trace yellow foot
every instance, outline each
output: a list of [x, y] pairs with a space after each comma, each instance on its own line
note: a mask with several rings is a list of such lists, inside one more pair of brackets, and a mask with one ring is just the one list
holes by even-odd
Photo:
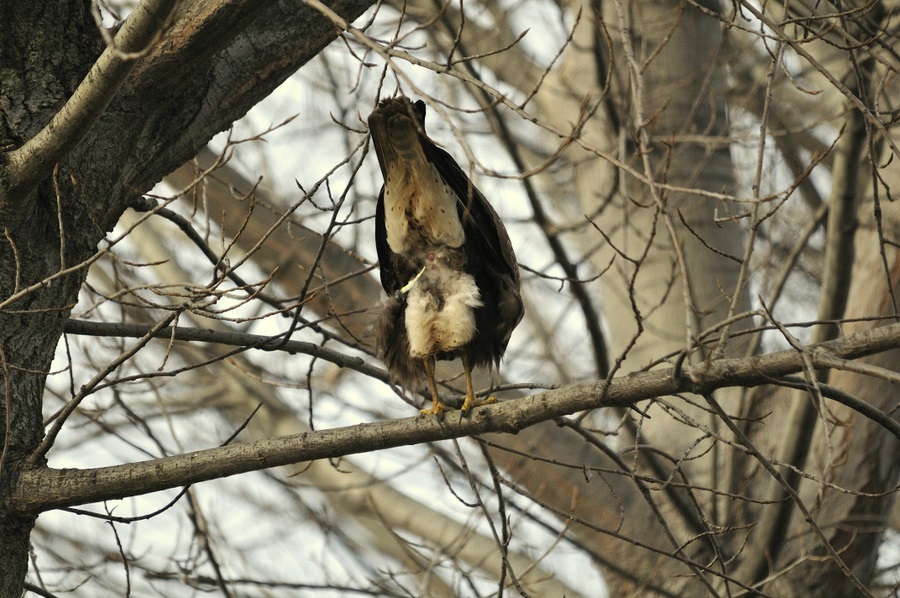
[[489, 397], [485, 399], [481, 400], [477, 399], [474, 394], [466, 396], [464, 403], [461, 408], [463, 411], [467, 412], [473, 408], [489, 404], [496, 403], [497, 399], [494, 397]]
[[421, 409], [419, 413], [426, 415], [436, 415], [440, 416], [449, 409], [442, 402], [438, 401], [433, 401], [432, 405], [430, 409]]

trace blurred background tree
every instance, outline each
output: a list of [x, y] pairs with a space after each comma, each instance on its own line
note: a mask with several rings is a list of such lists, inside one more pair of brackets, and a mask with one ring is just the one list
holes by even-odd
[[[900, 583], [900, 528], [893, 500], [900, 472], [897, 413], [900, 216], [891, 195], [899, 185], [896, 3], [608, 2], [387, 2], [107, 1], [0, 3], [6, 33], [0, 40], [0, 397], [0, 501], [0, 595], [225, 595], [546, 596], [843, 595], [892, 595]], [[364, 121], [379, 99], [399, 93], [427, 101], [429, 134], [461, 162], [507, 223], [522, 269], [526, 312], [500, 373], [479, 378], [478, 387], [505, 400], [486, 416], [413, 419], [422, 396], [394, 388], [372, 352], [370, 324], [380, 305], [372, 221], [380, 178]], [[439, 370], [448, 401], [460, 396], [460, 367]]]

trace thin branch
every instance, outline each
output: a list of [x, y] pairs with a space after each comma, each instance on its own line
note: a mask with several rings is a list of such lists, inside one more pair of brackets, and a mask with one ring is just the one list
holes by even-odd
[[671, 241], [671, 247], [677, 264], [685, 315], [684, 329], [685, 333], [685, 350], [689, 352], [699, 324], [697, 316], [699, 312], [694, 302], [691, 281], [682, 245], [660, 188], [656, 180], [656, 174], [650, 159], [650, 133], [647, 125], [654, 116], [646, 117], [644, 112], [646, 95], [643, 67], [639, 66], [632, 42], [631, 24], [626, 16], [628, 14], [621, 0], [616, 0], [615, 5], [619, 26], [623, 51], [628, 70], [630, 86], [633, 97], [634, 122], [637, 126], [635, 131], [640, 149], [639, 153], [648, 191], [656, 206]]
[[161, 320], [148, 330], [133, 347], [125, 351], [113, 360], [87, 383], [81, 387], [79, 391], [56, 416], [53, 427], [48, 431], [38, 447], [32, 453], [28, 458], [28, 465], [33, 466], [42, 461], [48, 450], [52, 447], [54, 442], [68, 418], [77, 408], [82, 401], [93, 392], [96, 387], [112, 372], [122, 364], [139, 352], [155, 335], [160, 330], [167, 327], [172, 321], [176, 320], [183, 308], [178, 308], [164, 316]]
[[[808, 249], [809, 240], [821, 225], [828, 213], [828, 205], [824, 202], [811, 217], [802, 230], [797, 233], [795, 242], [788, 255], [783, 261], [781, 268], [771, 285], [769, 297], [766, 302], [770, 311], [774, 311], [775, 306], [781, 297], [787, 281], [790, 275], [795, 272], [795, 267], [802, 253]], [[761, 346], [764, 329], [755, 332], [746, 352], [747, 355], [756, 354]]]
[[842, 572], [864, 596], [871, 597], [873, 596], [841, 558], [839, 554], [831, 544], [815, 519], [792, 486], [779, 472], [771, 462], [762, 454], [715, 400], [711, 395], [707, 395], [707, 401], [734, 434], [738, 440], [758, 461], [779, 484], [791, 499], [791, 503], [797, 506], [803, 514], [805, 520], [813, 530], [832, 559]]
[[168, 220], [174, 224], [189, 238], [214, 266], [216, 271], [229, 278], [239, 287], [243, 289], [249, 294], [257, 297], [266, 303], [277, 309], [285, 309], [283, 304], [247, 282], [237, 274], [234, 268], [228, 267], [224, 261], [224, 257], [217, 256], [187, 218], [167, 208], [157, 209], [156, 214]]
[[[607, 343], [603, 334], [599, 315], [589, 293], [578, 277], [578, 264], [570, 259], [556, 227], [552, 225], [540, 199], [536, 188], [530, 177], [522, 177], [522, 186], [533, 212], [533, 218], [543, 233], [558, 265], [562, 268], [569, 283], [569, 289], [581, 309], [592, 346], [597, 377], [604, 378], [609, 374], [609, 359]], [[486, 116], [515, 166], [521, 173], [526, 171], [525, 161], [515, 141], [508, 125], [498, 111], [490, 109], [491, 105], [490, 95], [482, 89], [479, 100]], [[464, 64], [472, 77], [479, 78], [478, 74], [473, 65], [468, 62]]]
[[[778, 43], [766, 77], [766, 90], [760, 122], [759, 142], [757, 152], [756, 168], [753, 185], [753, 197], [759, 197], [764, 163], [767, 134], [769, 127], [769, 113], [772, 103], [773, 93], [773, 85], [778, 66], [782, 59], [784, 48], [783, 43]], [[727, 315], [728, 320], [735, 315], [749, 282], [751, 260], [756, 242], [759, 227], [761, 223], [759, 216], [760, 203], [752, 204], [751, 211], [749, 232], [744, 241], [744, 251], [740, 263], [739, 269]], [[717, 357], [724, 356], [732, 325], [728, 324], [721, 329], [718, 346], [715, 353]]]
[[[558, 423], [566, 426], [578, 433], [587, 442], [598, 449], [632, 479], [657, 520], [658, 524], [677, 553], [685, 546], [677, 540], [670, 524], [660, 507], [654, 499], [649, 486], [637, 473], [635, 469], [629, 467], [619, 453], [598, 440], [579, 425], [564, 418], [559, 418]], [[699, 538], [709, 532], [693, 513], [689, 509], [683, 508], [680, 501], [673, 501], [680, 512], [689, 515], [683, 520], [688, 526], [692, 527]], [[704, 576], [702, 571], [691, 561], [687, 564], [699, 580], [714, 594], [715, 592], [709, 580]], [[714, 537], [710, 534], [709, 538], [717, 555], [717, 560], [724, 564], [724, 560], [718, 555], [719, 551]], [[671, 485], [666, 485], [667, 490], [674, 489]], [[675, 493], [669, 493], [670, 497]]]
[[[818, 382], [817, 388], [823, 396], [842, 404], [862, 414], [866, 417], [880, 425], [893, 434], [896, 438], [900, 439], [900, 423], [885, 412], [860, 399], [833, 386]], [[844, 369], [861, 373], [878, 375], [874, 372], [884, 373], [889, 371], [861, 362], [851, 362], [828, 357], [820, 354], [814, 361], [814, 365], [821, 366], [828, 365], [834, 369]], [[803, 379], [791, 376], [787, 376], [773, 382], [773, 384], [812, 392], [809, 383]], [[897, 378], [897, 373], [891, 372], [892, 376]]]
[[[344, 368], [349, 368], [375, 379], [388, 383], [390, 377], [385, 370], [369, 364], [361, 358], [350, 356], [314, 343], [292, 340], [285, 342], [278, 336], [269, 336], [238, 332], [178, 326], [174, 327], [167, 326], [153, 332], [153, 336], [158, 338], [200, 342], [245, 347], [265, 351], [283, 351], [290, 354], [298, 353], [314, 356]], [[153, 327], [145, 324], [110, 323], [71, 319], [65, 323], [65, 333], [90, 336], [141, 338], [151, 332]]]
[[25, 582], [23, 587], [26, 590], [44, 598], [57, 598], [57, 595], [50, 592], [41, 587], [31, 583]]
[[750, 2], [746, 0], [741, 0], [741, 6], [748, 11], [756, 18], [773, 30], [780, 40], [790, 45], [795, 52], [804, 59], [815, 69], [820, 73], [839, 91], [846, 97], [856, 110], [862, 113], [863, 117], [879, 132], [895, 156], [900, 156], [900, 149], [893, 140], [894, 136], [888, 131], [885, 125], [878, 118], [863, 102], [859, 97], [824, 66], [804, 47], [804, 42], [792, 39], [778, 24], [761, 12]]
[[[378, 54], [411, 89], [423, 97], [428, 97], [396, 64], [395, 58], [442, 75], [452, 77], [476, 88], [484, 90], [500, 104], [504, 105], [524, 121], [535, 125], [562, 140], [558, 154], [573, 143], [631, 176], [640, 184], [654, 186], [657, 190], [672, 193], [685, 193], [692, 196], [743, 203], [769, 202], [784, 197], [784, 192], [767, 194], [758, 198], [743, 198], [730, 194], [693, 187], [684, 187], [663, 182], [650, 181], [644, 172], [623, 161], [577, 134], [577, 127], [571, 131], [552, 125], [523, 109], [502, 91], [467, 73], [436, 62], [425, 60], [393, 47], [386, 47], [353, 26], [319, 0], [303, 0], [305, 4], [322, 13], [337, 27], [351, 34], [360, 44]], [[501, 179], [512, 178], [517, 179], [533, 175], [544, 169], [546, 165], [529, 171], [508, 175], [482, 167], [470, 152], [466, 150], [467, 158], [474, 164], [478, 164], [484, 172]], [[435, 103], [430, 104], [447, 120], [446, 116]], [[460, 139], [462, 149], [467, 150], [467, 145]]]

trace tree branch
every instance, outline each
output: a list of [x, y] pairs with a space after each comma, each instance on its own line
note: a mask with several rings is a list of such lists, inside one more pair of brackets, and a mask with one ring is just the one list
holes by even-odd
[[34, 186], [49, 175], [54, 167], [85, 137], [113, 99], [138, 59], [142, 57], [162, 29], [177, 0], [143, 0], [132, 12], [114, 38], [114, 43], [106, 48], [70, 98], [43, 129], [22, 146], [6, 155], [6, 179], [0, 190], [0, 212], [21, 211], [24, 200]]
[[[265, 351], [282, 351], [292, 354], [299, 353], [313, 356], [344, 368], [347, 367], [365, 375], [387, 383], [389, 379], [388, 373], [381, 368], [371, 365], [361, 358], [352, 356], [314, 343], [294, 340], [285, 341], [280, 335], [268, 336], [246, 333], [180, 326], [176, 327], [167, 326], [154, 332], [152, 336], [156, 338], [201, 342], [243, 347]], [[109, 323], [74, 319], [68, 319], [65, 325], [65, 333], [90, 336], [141, 338], [151, 332], [152, 326], [145, 324]]]
[[[884, 428], [900, 440], [900, 422], [876, 407], [860, 399], [833, 386], [821, 382], [817, 384], [817, 389], [824, 397], [840, 403], [861, 414]], [[881, 370], [881, 368], [860, 362], [851, 362], [820, 356], [817, 365], [822, 365], [822, 362], [835, 361], [834, 369], [844, 369], [857, 372], [861, 369]], [[797, 377], [788, 376], [772, 383], [781, 386], [802, 390], [808, 393], [814, 392], [807, 380]], [[845, 366], [851, 363], [860, 367], [837, 367], [842, 361]]]
[[782, 487], [791, 499], [791, 503], [797, 506], [803, 514], [805, 519], [829, 554], [833, 561], [864, 596], [871, 597], [872, 595], [845, 563], [838, 552], [829, 541], [814, 517], [801, 499], [797, 492], [768, 459], [760, 452], [741, 429], [711, 396], [706, 397], [709, 404], [733, 433], [738, 440], [757, 460]]
[[605, 407], [628, 407], [649, 398], [686, 392], [705, 395], [719, 388], [730, 386], [756, 386], [770, 383], [773, 378], [802, 371], [805, 357], [815, 362], [816, 355], [852, 359], [900, 347], [900, 324], [893, 324], [805, 348], [803, 353], [789, 350], [747, 358], [718, 360], [682, 369], [672, 368], [641, 373], [615, 379], [610, 384], [603, 381], [572, 385], [494, 406], [479, 408], [466, 417], [457, 412], [442, 418], [421, 416], [331, 429], [202, 450], [181, 455], [128, 464], [92, 469], [63, 469], [37, 468], [23, 472], [15, 488], [5, 501], [4, 508], [16, 512], [39, 512], [51, 509], [142, 494], [276, 466], [492, 432], [514, 433], [539, 422], [584, 410]]

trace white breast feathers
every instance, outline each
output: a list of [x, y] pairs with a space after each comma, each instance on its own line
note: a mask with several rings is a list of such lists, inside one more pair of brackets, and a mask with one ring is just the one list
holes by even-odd
[[435, 261], [427, 266], [419, 280], [414, 283], [408, 294], [405, 315], [405, 323], [412, 357], [422, 357], [436, 353], [452, 351], [468, 343], [476, 333], [474, 309], [482, 306], [480, 293], [473, 277], [467, 273], [450, 269]]

